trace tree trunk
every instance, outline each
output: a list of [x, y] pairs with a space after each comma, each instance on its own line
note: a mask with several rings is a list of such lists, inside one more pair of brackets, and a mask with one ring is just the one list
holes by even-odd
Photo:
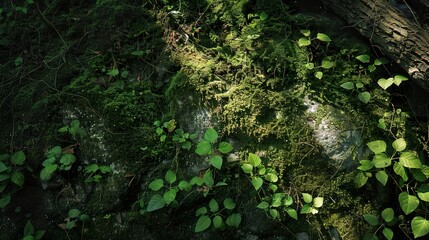
[[[408, 18], [397, 8], [382, 0], [322, 0], [327, 7], [332, 9], [335, 13], [344, 19], [349, 24], [370, 40], [372, 44], [383, 50], [384, 54], [396, 62], [421, 86], [429, 92], [429, 27], [419, 24], [414, 17]], [[427, 0], [419, 0], [424, 2]]]

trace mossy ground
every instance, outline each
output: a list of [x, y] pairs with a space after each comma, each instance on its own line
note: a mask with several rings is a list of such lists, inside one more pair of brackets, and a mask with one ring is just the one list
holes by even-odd
[[[345, 36], [331, 31], [333, 24], [325, 17], [318, 19], [295, 12], [295, 6], [279, 1], [148, 1], [142, 4], [131, 1], [108, 0], [91, 3], [84, 1], [70, 1], [65, 5], [50, 3], [28, 4], [28, 14], [11, 11], [21, 21], [13, 28], [4, 28], [2, 53], [6, 56], [2, 61], [1, 126], [0, 148], [3, 153], [24, 150], [35, 173], [28, 175], [27, 181], [36, 181], [45, 150], [55, 145], [67, 146], [78, 143], [76, 150], [79, 162], [73, 172], [61, 176], [61, 189], [52, 191], [62, 202], [56, 204], [57, 210], [49, 210], [50, 222], [38, 222], [38, 227], [48, 229], [47, 237], [61, 236], [62, 230], [56, 226], [65, 220], [60, 215], [72, 207], [78, 207], [92, 215], [92, 222], [84, 227], [84, 234], [94, 239], [106, 238], [106, 229], [112, 229], [109, 233], [110, 239], [150, 236], [156, 239], [171, 237], [181, 239], [195, 237], [193, 230], [196, 219], [187, 217], [208, 202], [202, 197], [191, 198], [177, 209], [169, 209], [142, 216], [138, 211], [138, 201], [151, 179], [162, 174], [175, 163], [198, 162], [195, 154], [182, 152], [176, 154], [177, 147], [172, 143], [161, 144], [154, 131], [153, 121], [174, 119], [188, 131], [203, 130], [198, 127], [212, 124], [223, 138], [234, 143], [237, 160], [244, 160], [249, 152], [256, 152], [264, 162], [279, 172], [281, 189], [291, 193], [307, 192], [326, 199], [319, 215], [300, 217], [300, 221], [286, 219], [277, 224], [267, 216], [265, 233], [252, 228], [252, 220], [266, 215], [261, 210], [252, 208], [259, 200], [240, 168], [238, 162], [229, 163], [225, 177], [231, 181], [230, 187], [214, 192], [219, 199], [228, 196], [239, 201], [244, 220], [242, 230], [212, 231], [196, 235], [197, 239], [209, 239], [221, 235], [231, 238], [245, 238], [245, 231], [253, 230], [262, 237], [294, 236], [299, 232], [308, 232], [313, 239], [328, 238], [330, 229], [335, 228], [344, 239], [359, 239], [368, 228], [359, 218], [363, 213], [377, 209], [377, 203], [368, 201], [373, 197], [353, 187], [353, 172], [341, 171], [331, 164], [314, 137], [314, 133], [308, 123], [306, 98], [347, 113], [349, 118], [354, 119], [365, 140], [383, 134], [375, 125], [389, 108], [389, 93], [379, 90], [373, 80], [385, 73], [381, 69], [371, 74], [355, 57], [370, 50], [360, 40], [344, 41]], [[79, 188], [85, 177], [83, 167], [91, 163], [111, 165], [114, 173], [98, 185]], [[322, 31], [332, 37], [332, 43], [316, 42], [308, 47], [298, 47], [301, 29], [309, 29], [313, 36]], [[346, 81], [361, 82], [373, 97], [369, 105], [358, 101], [357, 93], [345, 90], [339, 86]], [[56, 130], [77, 118], [89, 134], [79, 140], [60, 133]], [[308, 69], [305, 64], [312, 61], [317, 67], [326, 59], [334, 62], [336, 67], [320, 70], [325, 74], [321, 80], [314, 77], [315, 70]], [[68, 234], [74, 239], [83, 233], [73, 228]], [[208, 119], [208, 123], [188, 123], [189, 119]], [[325, 116], [321, 110], [313, 119], [320, 120]], [[195, 118], [194, 113], [202, 110], [204, 117]], [[396, 127], [404, 132], [407, 127], [398, 123]], [[22, 229], [18, 227], [11, 232], [18, 236]], [[21, 57], [24, 64], [15, 64], [16, 57]], [[72, 190], [69, 196], [63, 193], [70, 185]], [[178, 169], [178, 173], [187, 176], [186, 169]], [[23, 217], [15, 222], [23, 227]], [[345, 122], [334, 122], [340, 129]]]

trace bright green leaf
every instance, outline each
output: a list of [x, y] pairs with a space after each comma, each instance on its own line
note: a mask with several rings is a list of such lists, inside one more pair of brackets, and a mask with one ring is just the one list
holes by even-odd
[[46, 158], [52, 158], [50, 157], [59, 158], [62, 154], [62, 148], [60, 146], [56, 146], [52, 148], [51, 148], [46, 155]]
[[408, 78], [402, 75], [395, 75], [393, 79], [393, 82], [396, 83], [394, 84], [398, 86], [402, 83], [401, 82], [408, 80]]
[[327, 69], [329, 69], [333, 67], [334, 66], [334, 62], [329, 61], [325, 60], [323, 61], [322, 62], [322, 68]]
[[210, 153], [212, 148], [211, 149], [211, 144], [207, 141], [204, 140], [202, 141], [197, 144], [197, 149], [196, 147], [195, 153], [196, 153], [201, 156], [205, 155]]
[[301, 47], [309, 46], [311, 43], [311, 41], [307, 38], [300, 38], [298, 41], [298, 46]]
[[191, 184], [184, 180], [181, 180], [178, 185], [178, 187], [180, 190], [189, 191], [190, 191], [192, 187]]
[[366, 104], [370, 101], [371, 97], [371, 94], [368, 92], [366, 91], [358, 94], [358, 99], [365, 104]]
[[372, 161], [368, 160], [361, 160], [360, 163], [361, 164], [357, 169], [361, 170], [362, 171], [366, 171], [372, 169], [374, 167], [374, 163], [373, 165]]
[[253, 166], [250, 164], [244, 163], [246, 164], [242, 164], [241, 167], [244, 172], [249, 174], [252, 173], [253, 169]]
[[214, 156], [210, 159], [210, 161], [211, 165], [220, 170], [222, 166], [223, 161], [221, 156], [217, 155], [216, 155]]
[[386, 185], [388, 178], [388, 177], [387, 173], [383, 170], [379, 171], [376, 174], [376, 179], [384, 186]]
[[241, 221], [241, 214], [237, 213], [234, 213], [229, 216], [228, 217], [225, 222], [226, 222], [227, 225], [233, 227], [238, 227], [240, 225]]
[[198, 209], [197, 210], [195, 215], [198, 216], [206, 214], [208, 212], [206, 207], [202, 207]]
[[322, 197], [317, 197], [313, 199], [313, 207], [319, 208], [323, 206], [323, 204], [324, 198]]
[[211, 221], [210, 217], [206, 216], [207, 215], [203, 215], [198, 218], [200, 219], [198, 219], [194, 230], [196, 233], [201, 232], [205, 230], [210, 227], [212, 221]]
[[261, 163], [261, 159], [256, 154], [250, 153], [248, 157], [248, 162], [254, 167], [258, 167]]
[[113, 77], [114, 77], [118, 75], [119, 74], [119, 70], [117, 69], [112, 69], [110, 70], [105, 74], [112, 76]]
[[378, 220], [376, 216], [371, 214], [364, 214], [363, 216], [366, 221], [372, 226], [374, 226], [378, 225]]
[[391, 222], [394, 218], [394, 210], [391, 208], [387, 208], [382, 211], [381, 215], [385, 222], [387, 223]]
[[393, 84], [393, 78], [389, 78], [387, 79], [382, 78], [377, 81], [378, 85], [384, 89], [385, 90]]
[[218, 150], [222, 153], [225, 154], [231, 152], [233, 149], [232, 145], [230, 143], [226, 142], [220, 142], [218, 146]]
[[166, 204], [169, 204], [175, 200], [177, 194], [177, 190], [176, 190], [173, 188], [170, 189], [163, 194], [163, 198]]
[[313, 196], [312, 198], [311, 194], [306, 193], [302, 193], [302, 196], [305, 203], [311, 203], [313, 199]]
[[68, 153], [64, 154], [63, 154], [60, 159], [60, 163], [63, 165], [72, 165], [76, 160], [76, 159], [75, 155]]
[[268, 182], [272, 182], [274, 183], [278, 181], [278, 177], [277, 174], [273, 173], [268, 173], [266, 174], [265, 175], [265, 180], [270, 181]]
[[268, 18], [268, 14], [265, 12], [263, 12], [259, 15], [260, 19], [260, 20], [264, 21]]
[[332, 41], [329, 36], [323, 33], [318, 33], [317, 35], [317, 39], [324, 42], [330, 42]]
[[209, 207], [211, 212], [214, 213], [218, 212], [219, 211], [219, 207], [218, 203], [215, 199], [211, 199], [209, 203]]
[[210, 143], [215, 143], [218, 138], [218, 134], [216, 130], [212, 128], [208, 128], [205, 133], [204, 136], [204, 140], [208, 141]]
[[418, 188], [417, 193], [418, 196], [422, 201], [429, 202], [429, 184], [426, 184], [422, 185]]
[[259, 190], [262, 187], [263, 183], [263, 179], [259, 177], [254, 177], [256, 178], [252, 178], [251, 182], [255, 189], [255, 190]]
[[365, 174], [364, 172], [359, 171], [356, 175], [354, 181], [355, 184], [357, 188], [359, 188], [365, 185], [368, 179], [368, 178]]
[[298, 220], [298, 216], [296, 210], [291, 208], [286, 208], [286, 211], [288, 215], [292, 218], [296, 220]]
[[257, 208], [263, 209], [267, 209], [269, 207], [269, 203], [265, 201], [260, 202], [257, 206]]
[[370, 56], [366, 54], [362, 55], [360, 55], [355, 58], [357, 59], [363, 63], [369, 63], [370, 61]]
[[385, 236], [387, 240], [392, 240], [394, 235], [394, 232], [389, 228], [387, 228], [385, 227], [382, 232], [384, 236]]
[[404, 138], [398, 138], [400, 139], [396, 139], [392, 144], [392, 146], [396, 151], [400, 152], [404, 150], [405, 150], [406, 146], [407, 146], [406, 142]]
[[300, 33], [304, 35], [305, 37], [309, 37], [311, 33], [310, 30], [306, 29], [302, 29], [304, 30], [300, 30]]
[[404, 167], [399, 163], [397, 162], [395, 162], [393, 167], [394, 171], [397, 175], [401, 176], [402, 179], [406, 182], [408, 179], [408, 177]]
[[155, 194], [149, 201], [147, 208], [147, 212], [150, 212], [155, 211], [164, 207], [166, 203], [165, 202], [164, 198], [160, 195], [159, 194]]
[[213, 220], [213, 227], [216, 228], [220, 228], [222, 226], [223, 222], [222, 217], [220, 215], [216, 215], [213, 219], [212, 222]]
[[306, 68], [310, 70], [314, 69], [314, 63], [307, 63], [305, 66]]
[[374, 65], [368, 65], [368, 67], [367, 67], [369, 71], [370, 72], [374, 72], [376, 70], [376, 66]]
[[289, 195], [288, 195], [284, 197], [283, 202], [283, 203], [285, 206], [289, 206], [293, 204], [293, 198]]
[[400, 164], [405, 167], [410, 168], [421, 168], [422, 166], [422, 165], [416, 153], [411, 151], [406, 151], [408, 152], [402, 152], [399, 159]]
[[410, 214], [411, 213], [415, 210], [416, 210], [419, 204], [419, 201], [417, 197], [413, 195], [409, 195], [408, 193], [404, 192], [403, 192], [399, 194], [399, 201], [401, 209], [403, 210], [406, 215]]
[[353, 82], [346, 82], [340, 85], [340, 86], [345, 89], [348, 90], [352, 90], [356, 87], [355, 86]]
[[413, 234], [415, 238], [421, 237], [427, 235], [429, 232], [429, 220], [427, 220], [424, 218], [420, 216], [417, 216], [413, 218], [411, 222], [411, 227]]
[[386, 151], [387, 146], [385, 142], [382, 140], [378, 140], [374, 141], [367, 143], [367, 145], [370, 149], [370, 150], [376, 154], [382, 153]]
[[152, 190], [155, 191], [157, 191], [161, 189], [164, 185], [164, 183], [162, 179], [156, 179], [154, 180], [150, 183], [148, 187]]
[[171, 184], [175, 182], [177, 178], [176, 175], [172, 170], [168, 170], [165, 175], [165, 178], [167, 182]]
[[392, 161], [391, 162], [391, 158], [389, 157], [384, 153], [379, 153], [381, 154], [376, 154], [373, 159], [372, 162], [376, 168], [384, 168], [390, 166]]
[[234, 201], [230, 198], [225, 198], [223, 202], [223, 204], [225, 208], [230, 210], [234, 209], [236, 205]]
[[279, 217], [279, 213], [277, 209], [270, 209], [269, 212], [273, 219], [277, 219]]
[[212, 171], [208, 170], [208, 172], [207, 170], [203, 176], [204, 183], [208, 186], [206, 187], [212, 187], [214, 183], [214, 179], [213, 176]]
[[316, 78], [320, 80], [320, 78], [321, 80], [323, 76], [323, 72], [317, 71], [314, 75]]

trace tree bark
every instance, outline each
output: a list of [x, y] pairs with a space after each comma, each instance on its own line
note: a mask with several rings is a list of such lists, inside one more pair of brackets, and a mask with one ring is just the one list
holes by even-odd
[[[382, 49], [385, 55], [395, 61], [421, 86], [429, 92], [429, 27], [418, 23], [414, 19], [408, 19], [396, 8], [385, 1], [381, 0], [321, 0], [324, 4], [367, 38], [375, 45]], [[420, 0], [424, 2], [427, 0]]]

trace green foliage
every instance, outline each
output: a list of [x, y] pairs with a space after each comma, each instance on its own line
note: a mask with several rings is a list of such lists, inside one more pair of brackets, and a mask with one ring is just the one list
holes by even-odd
[[45, 155], [45, 159], [42, 164], [43, 168], [40, 173], [39, 177], [43, 180], [50, 180], [56, 171], [68, 171], [72, 168], [72, 164], [76, 162], [76, 158], [73, 154], [62, 151], [64, 150], [59, 146], [55, 146], [49, 150]]
[[89, 183], [93, 182], [98, 183], [103, 176], [103, 175], [107, 174], [111, 172], [111, 168], [108, 166], [100, 166], [97, 164], [92, 164], [90, 165], [85, 167], [85, 173], [89, 175], [88, 176], [85, 181], [85, 183]]
[[13, 194], [20, 189], [24, 187], [25, 180], [24, 169], [31, 170], [26, 164], [26, 154], [22, 151], [18, 151], [11, 155], [7, 154], [1, 154], [0, 157], [0, 208], [5, 208], [10, 202]]
[[24, 236], [22, 240], [37, 240], [42, 239], [46, 231], [44, 230], [36, 230], [33, 225], [31, 221], [29, 220], [26, 224], [24, 228], [23, 233]]
[[208, 229], [212, 224], [214, 229], [223, 229], [227, 226], [232, 227], [238, 227], [241, 222], [241, 214], [232, 212], [236, 205], [236, 203], [230, 198], [225, 198], [223, 202], [223, 208], [220, 208], [220, 205], [216, 199], [210, 199], [208, 207], [209, 211], [208, 212], [207, 207], [203, 207], [199, 208], [196, 212], [196, 216], [199, 217], [196, 223], [194, 230], [196, 232], [201, 232]]
[[78, 120], [73, 120], [70, 124], [70, 125], [65, 126], [59, 129], [58, 128], [58, 132], [63, 133], [68, 133], [72, 135], [75, 139], [78, 135], [79, 137], [83, 137], [87, 134], [86, 133], [84, 129], [80, 127], [80, 121]]

